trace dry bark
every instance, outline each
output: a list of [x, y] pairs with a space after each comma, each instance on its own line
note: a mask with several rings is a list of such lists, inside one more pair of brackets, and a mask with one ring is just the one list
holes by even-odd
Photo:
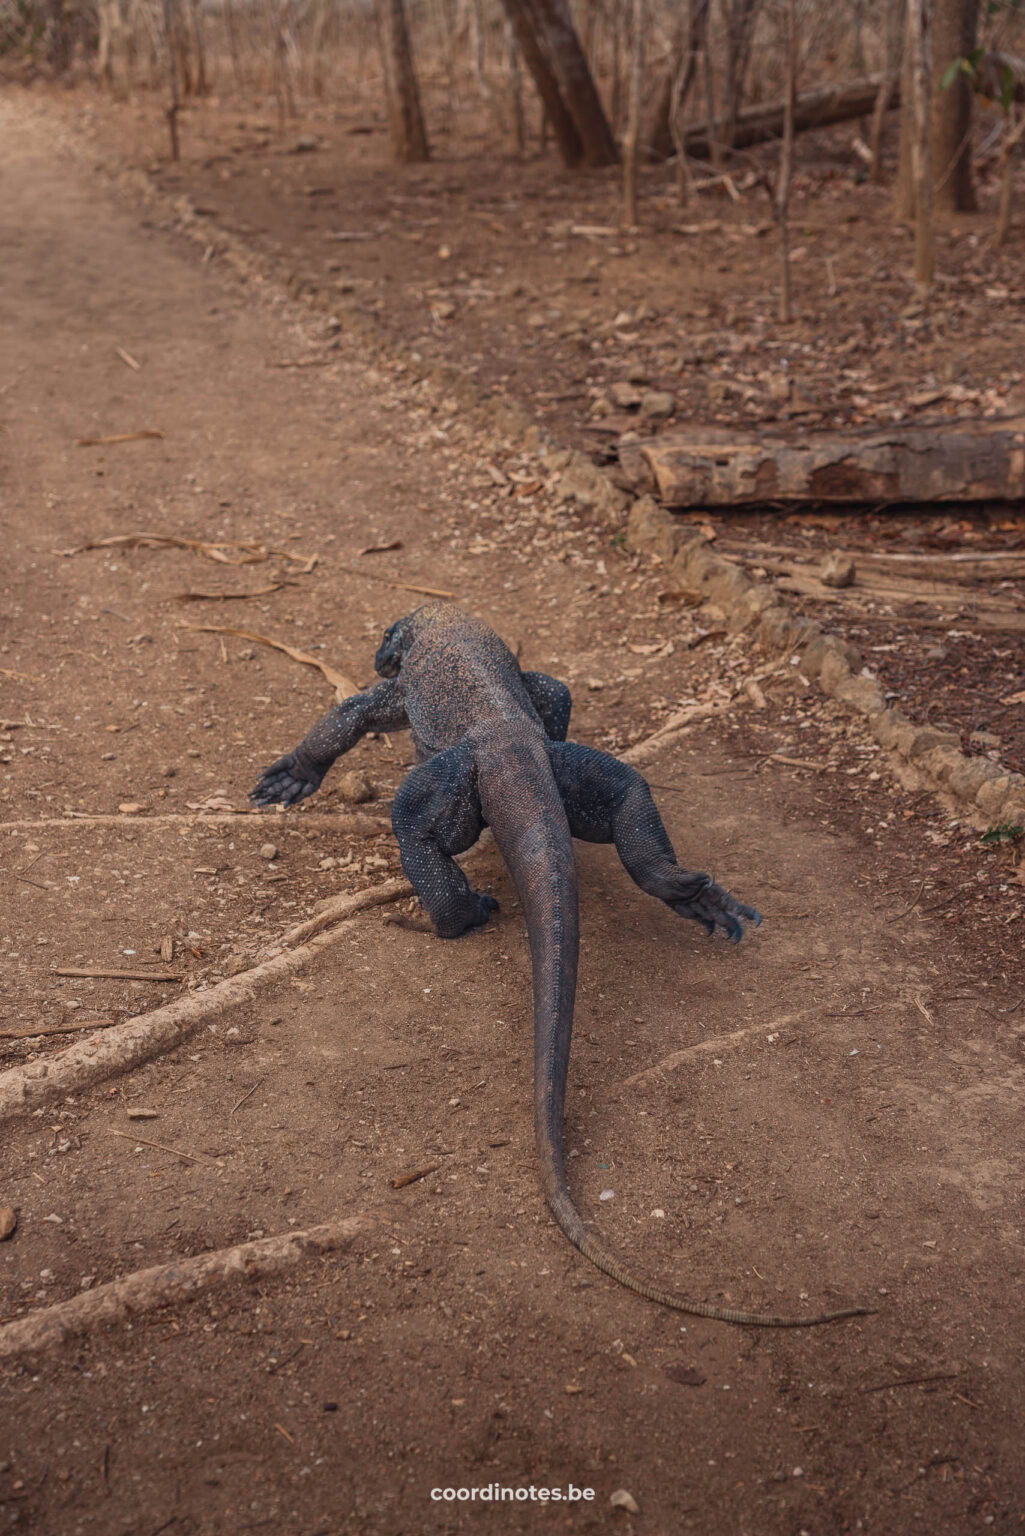
[[1025, 418], [999, 421], [966, 421], [877, 429], [857, 434], [820, 432], [794, 439], [770, 430], [747, 435], [723, 429], [674, 430], [640, 445], [639, 455], [627, 458], [624, 467], [639, 484], [649, 473], [664, 504], [672, 507], [747, 505], [767, 502], [832, 503], [968, 502], [983, 500], [1013, 500], [1025, 496]]
[[350, 1248], [360, 1237], [378, 1235], [387, 1218], [367, 1213], [323, 1223], [317, 1226], [165, 1263], [138, 1271], [20, 1318], [0, 1328], [0, 1362], [8, 1362], [54, 1348], [77, 1336], [165, 1306], [191, 1300], [199, 1294], [236, 1281], [262, 1278], [293, 1267], [308, 1255], [321, 1256]]

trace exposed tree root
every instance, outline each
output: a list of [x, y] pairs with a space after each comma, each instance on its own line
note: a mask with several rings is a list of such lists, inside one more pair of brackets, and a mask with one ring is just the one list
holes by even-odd
[[0, 1328], [0, 1363], [57, 1347], [74, 1337], [169, 1304], [180, 1303], [235, 1280], [261, 1278], [297, 1265], [306, 1255], [322, 1255], [347, 1249], [360, 1237], [379, 1233], [387, 1217], [363, 1213], [301, 1230], [177, 1260], [138, 1271], [21, 1318]]

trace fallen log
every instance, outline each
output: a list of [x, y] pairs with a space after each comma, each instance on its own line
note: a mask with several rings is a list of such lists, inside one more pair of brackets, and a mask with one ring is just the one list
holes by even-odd
[[621, 457], [621, 466], [639, 489], [655, 489], [666, 507], [745, 506], [768, 503], [900, 504], [1019, 500], [1025, 495], [1025, 418], [874, 428], [859, 432], [804, 432], [791, 438], [776, 426], [754, 434], [715, 428], [676, 429], [634, 446]]
[[[872, 114], [883, 80], [882, 75], [877, 74], [838, 85], [817, 88], [800, 94], [795, 103], [794, 132], [808, 131]], [[743, 109], [738, 115], [731, 148], [738, 149], [782, 138], [784, 110], [782, 101]], [[710, 158], [708, 121], [688, 126], [683, 137], [687, 155], [699, 158]], [[893, 108], [899, 105], [899, 84], [894, 82], [888, 105]], [[716, 122], [712, 124], [714, 137], [721, 140], [726, 131], [724, 123]]]

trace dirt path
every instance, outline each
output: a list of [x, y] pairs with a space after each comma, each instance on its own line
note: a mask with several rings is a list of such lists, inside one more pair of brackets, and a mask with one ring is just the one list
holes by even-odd
[[[881, 762], [786, 676], [774, 676], [763, 715], [743, 695], [717, 732], [693, 733], [650, 766], [681, 856], [762, 905], [767, 922], [737, 950], [708, 942], [636, 891], [604, 849], [581, 849], [583, 960], [568, 1132], [580, 1205], [634, 1267], [704, 1298], [788, 1312], [863, 1301], [876, 1316], [808, 1334], [749, 1333], [661, 1312], [613, 1286], [570, 1251], [542, 1209], [531, 1146], [528, 965], [515, 898], [493, 851], [481, 877], [503, 904], [490, 929], [452, 946], [368, 913], [313, 967], [146, 1068], [5, 1128], [0, 1202], [19, 1209], [18, 1232], [0, 1248], [3, 1320], [163, 1260], [372, 1209], [389, 1216], [394, 1232], [280, 1277], [107, 1329], [0, 1378], [0, 1532], [390, 1533], [468, 1528], [467, 1508], [430, 1499], [433, 1487], [593, 1487], [596, 1498], [556, 1512], [512, 1503], [490, 1514], [495, 1527], [776, 1532], [1017, 1530], [1025, 1507], [1021, 1454], [1022, 1052], [1020, 901], [991, 868], [966, 867], [942, 818], [896, 794]], [[757, 662], [737, 640], [687, 649], [693, 618], [658, 600], [659, 576], [541, 497], [506, 495], [486, 466], [502, 447], [356, 349], [234, 283], [60, 159], [43, 118], [17, 100], [0, 105], [5, 152], [0, 311], [3, 720], [0, 821], [64, 821], [2, 830], [2, 1029], [145, 1011], [176, 985], [56, 978], [55, 966], [155, 967], [164, 937], [191, 986], [239, 968], [331, 891], [378, 881], [398, 864], [386, 829], [340, 830], [296, 818], [206, 825], [145, 819], [243, 799], [259, 765], [291, 743], [331, 698], [318, 674], [246, 640], [179, 631], [180, 620], [235, 625], [300, 644], [365, 681], [376, 636], [413, 599], [341, 566], [450, 590], [575, 687], [577, 737], [619, 746], [648, 732], [683, 698], [723, 696]], [[308, 575], [281, 558], [235, 570], [182, 550], [55, 552], [137, 529], [320, 555]], [[372, 741], [353, 760], [377, 787], [376, 818], [408, 760], [405, 741]], [[828, 737], [847, 766], [828, 776], [756, 760], [768, 746], [804, 757]], [[176, 592], [266, 586], [272, 566], [292, 583], [253, 600], [182, 604]], [[923, 921], [915, 901], [953, 870], [960, 886]], [[67, 826], [68, 812], [112, 812], [139, 805], [120, 826]], [[9, 1063], [61, 1048], [51, 1036], [5, 1044]], [[76, 440], [144, 429], [164, 436], [87, 449]], [[436, 1161], [438, 1172], [393, 1193], [391, 1175]], [[658, 658], [628, 649], [668, 637], [676, 649]], [[642, 1508], [638, 1518], [609, 1505], [624, 1487]]]

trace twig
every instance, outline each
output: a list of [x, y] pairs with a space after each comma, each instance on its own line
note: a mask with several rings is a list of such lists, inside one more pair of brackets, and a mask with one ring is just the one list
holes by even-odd
[[268, 1276], [297, 1265], [305, 1256], [344, 1251], [362, 1237], [377, 1235], [388, 1218], [370, 1213], [360, 1214], [312, 1227], [185, 1258], [134, 1273], [18, 1319], [0, 1329], [0, 1360], [10, 1360], [56, 1347], [81, 1334], [166, 1305], [190, 1300], [220, 1285], [240, 1279]]
[[210, 1157], [205, 1154], [194, 1154], [152, 1141], [134, 1134], [112, 1129], [107, 1134], [139, 1144], [199, 1163], [206, 1163], [219, 1167], [224, 1167], [223, 1161]]
[[390, 826], [388, 821], [368, 817], [358, 813], [321, 813], [302, 810], [291, 812], [287, 819], [277, 811], [267, 816], [265, 811], [255, 807], [251, 809], [223, 812], [136, 814], [106, 814], [72, 813], [63, 817], [18, 820], [0, 823], [0, 831], [12, 831], [38, 829], [49, 827], [100, 826], [140, 827], [179, 824], [202, 826], [240, 821], [261, 822], [264, 828], [272, 822], [280, 824], [281, 830], [298, 831], [305, 825], [332, 827], [339, 831], [370, 832]]
[[921, 881], [917, 892], [912, 902], [904, 909], [894, 917], [888, 920], [891, 922], [898, 922], [908, 915], [919, 903], [924, 892], [928, 877], [924, 876]]
[[311, 654], [270, 637], [229, 626], [183, 624], [177, 625], [179, 629], [195, 632], [207, 632], [222, 635], [230, 635], [259, 643], [280, 651], [299, 663], [316, 668], [335, 689], [339, 701], [360, 692], [359, 685], [343, 673]]
[[89, 437], [77, 439], [77, 447], [112, 445], [148, 439], [163, 439], [164, 433], [157, 429], [143, 429], [135, 431], [98, 437]]
[[234, 1115], [237, 1109], [243, 1105], [257, 1090], [266, 1079], [259, 1079], [243, 1096], [238, 1099], [229, 1112], [229, 1118]]
[[174, 981], [180, 983], [185, 979], [181, 973], [168, 971], [150, 971], [96, 967], [55, 969], [52, 974], [62, 977], [87, 978], [105, 978], [161, 982]]
[[[119, 547], [176, 548], [191, 550], [219, 563], [236, 566], [263, 562], [272, 556], [286, 560], [300, 568], [297, 574], [309, 574], [319, 561], [319, 553], [308, 556], [296, 552], [267, 547], [256, 543], [244, 541], [213, 541], [141, 532], [133, 532], [90, 541], [80, 546], [55, 552], [67, 557], [94, 550]], [[241, 551], [240, 558], [234, 559], [228, 554], [229, 550]]]
[[237, 591], [189, 590], [174, 594], [175, 598], [180, 601], [219, 600], [247, 599], [271, 594], [294, 583], [279, 581], [257, 589]]
[[864, 1393], [869, 1393], [888, 1390], [901, 1387], [939, 1381], [957, 1379], [959, 1372], [950, 1372], [948, 1373], [937, 1373], [901, 1379], [894, 1381], [863, 1387], [858, 1390]]
[[349, 574], [380, 582], [397, 589], [406, 590], [441, 599], [452, 599], [454, 595], [451, 591], [424, 586], [391, 579], [369, 571], [357, 569], [347, 565], [339, 565], [338, 569]]
[[120, 346], [115, 346], [115, 352], [120, 359], [134, 371], [141, 371], [141, 366], [139, 362]]
[[778, 753], [770, 753], [762, 761], [773, 761], [788, 766], [819, 772], [829, 771], [833, 765], [827, 762], [803, 760]]
[[116, 1019], [100, 1019], [84, 1021], [69, 1021], [61, 1025], [34, 1027], [24, 1030], [16, 1031], [0, 1030], [0, 1039], [18, 1040], [23, 1039], [31, 1039], [43, 1036], [61, 1035], [74, 1032], [108, 1028], [115, 1025]]

